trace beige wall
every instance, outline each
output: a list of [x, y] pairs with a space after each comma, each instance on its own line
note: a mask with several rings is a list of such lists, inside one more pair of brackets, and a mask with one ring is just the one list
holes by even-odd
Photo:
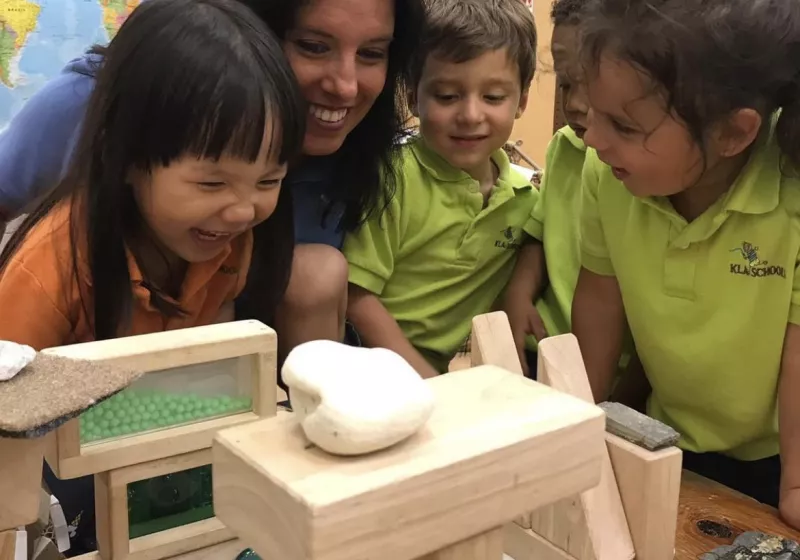
[[538, 164], [543, 167], [546, 148], [553, 134], [554, 110], [556, 88], [550, 53], [550, 42], [552, 31], [550, 12], [552, 0], [534, 0], [534, 13], [537, 27], [539, 50], [539, 61], [535, 78], [531, 88], [527, 111], [517, 122], [512, 133], [511, 141], [522, 140], [523, 144], [519, 147]]

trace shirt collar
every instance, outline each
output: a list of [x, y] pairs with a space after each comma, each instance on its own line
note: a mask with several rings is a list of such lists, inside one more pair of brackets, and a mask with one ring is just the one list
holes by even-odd
[[[424, 140], [421, 135], [409, 142], [412, 151], [418, 162], [436, 179], [443, 182], [462, 182], [475, 180], [467, 172], [451, 165], [448, 161], [433, 150]], [[522, 175], [513, 170], [507, 154], [500, 148], [490, 156], [499, 171], [497, 182], [497, 187], [507, 186], [517, 191], [526, 191], [533, 188], [531, 183]]]

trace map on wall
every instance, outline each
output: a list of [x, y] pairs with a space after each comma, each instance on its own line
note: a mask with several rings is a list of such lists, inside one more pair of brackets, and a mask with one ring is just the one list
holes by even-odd
[[89, 47], [96, 43], [105, 44], [110, 40], [140, 0], [0, 0], [0, 131], [4, 128], [29, 97], [51, 78], [57, 75], [68, 62], [84, 53]]

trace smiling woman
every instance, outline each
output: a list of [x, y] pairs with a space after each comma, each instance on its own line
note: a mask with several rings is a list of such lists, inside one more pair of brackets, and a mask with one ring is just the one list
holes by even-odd
[[[347, 264], [340, 252], [345, 232], [357, 230], [367, 218], [383, 211], [395, 191], [394, 163], [404, 122], [404, 111], [398, 100], [406, 80], [405, 73], [423, 24], [422, 0], [274, 0], [258, 5], [258, 13], [284, 41], [284, 48], [308, 106], [308, 120], [303, 146], [303, 157], [291, 167], [284, 183], [294, 198], [295, 231], [297, 242], [290, 282], [276, 319], [281, 356], [300, 343], [317, 339], [342, 340], [346, 307]], [[263, 287], [251, 284], [237, 303], [238, 317], [254, 317], [250, 294], [262, 291]]]
[[[327, 155], [340, 150], [350, 132], [363, 120], [384, 88], [386, 81], [389, 49], [394, 33], [394, 3], [390, 0], [371, 1], [357, 0], [341, 0], [314, 3], [300, 11], [296, 26], [287, 32], [285, 49], [309, 106], [309, 114], [303, 152], [308, 155]], [[352, 25], [352, 21], [358, 21], [358, 26]]]

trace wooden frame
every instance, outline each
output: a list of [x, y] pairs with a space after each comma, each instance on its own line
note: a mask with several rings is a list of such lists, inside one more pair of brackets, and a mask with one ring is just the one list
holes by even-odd
[[233, 539], [233, 535], [216, 517], [144, 536], [131, 539], [129, 531], [128, 484], [211, 464], [211, 449], [204, 449], [185, 454], [113, 470], [95, 475], [95, 505], [97, 524], [97, 539], [99, 556], [103, 560], [158, 560], [201, 549]]
[[48, 349], [44, 353], [77, 359], [96, 361], [143, 370], [146, 378], [187, 366], [196, 366], [237, 358], [235, 366], [239, 374], [250, 372], [252, 405], [251, 411], [156, 430], [85, 445], [80, 444], [80, 419], [76, 418], [59, 427], [51, 437], [45, 457], [58, 478], [67, 479], [90, 475], [204, 449], [210, 448], [214, 434], [221, 429], [275, 415], [277, 378], [276, 370], [277, 346], [275, 331], [257, 321], [234, 322]]
[[[682, 462], [682, 452], [677, 446], [651, 452], [606, 432], [605, 436], [607, 451], [603, 458], [600, 484], [572, 499], [565, 499], [525, 515], [504, 528], [505, 552], [517, 560], [626, 560], [634, 557], [638, 560], [672, 560], [675, 549]], [[546, 338], [539, 345], [538, 380], [560, 391], [593, 403], [591, 392], [577, 339], [570, 334]], [[512, 372], [521, 371], [507, 318], [502, 311], [475, 317], [473, 321], [471, 361], [473, 366], [483, 364], [502, 365]]]

